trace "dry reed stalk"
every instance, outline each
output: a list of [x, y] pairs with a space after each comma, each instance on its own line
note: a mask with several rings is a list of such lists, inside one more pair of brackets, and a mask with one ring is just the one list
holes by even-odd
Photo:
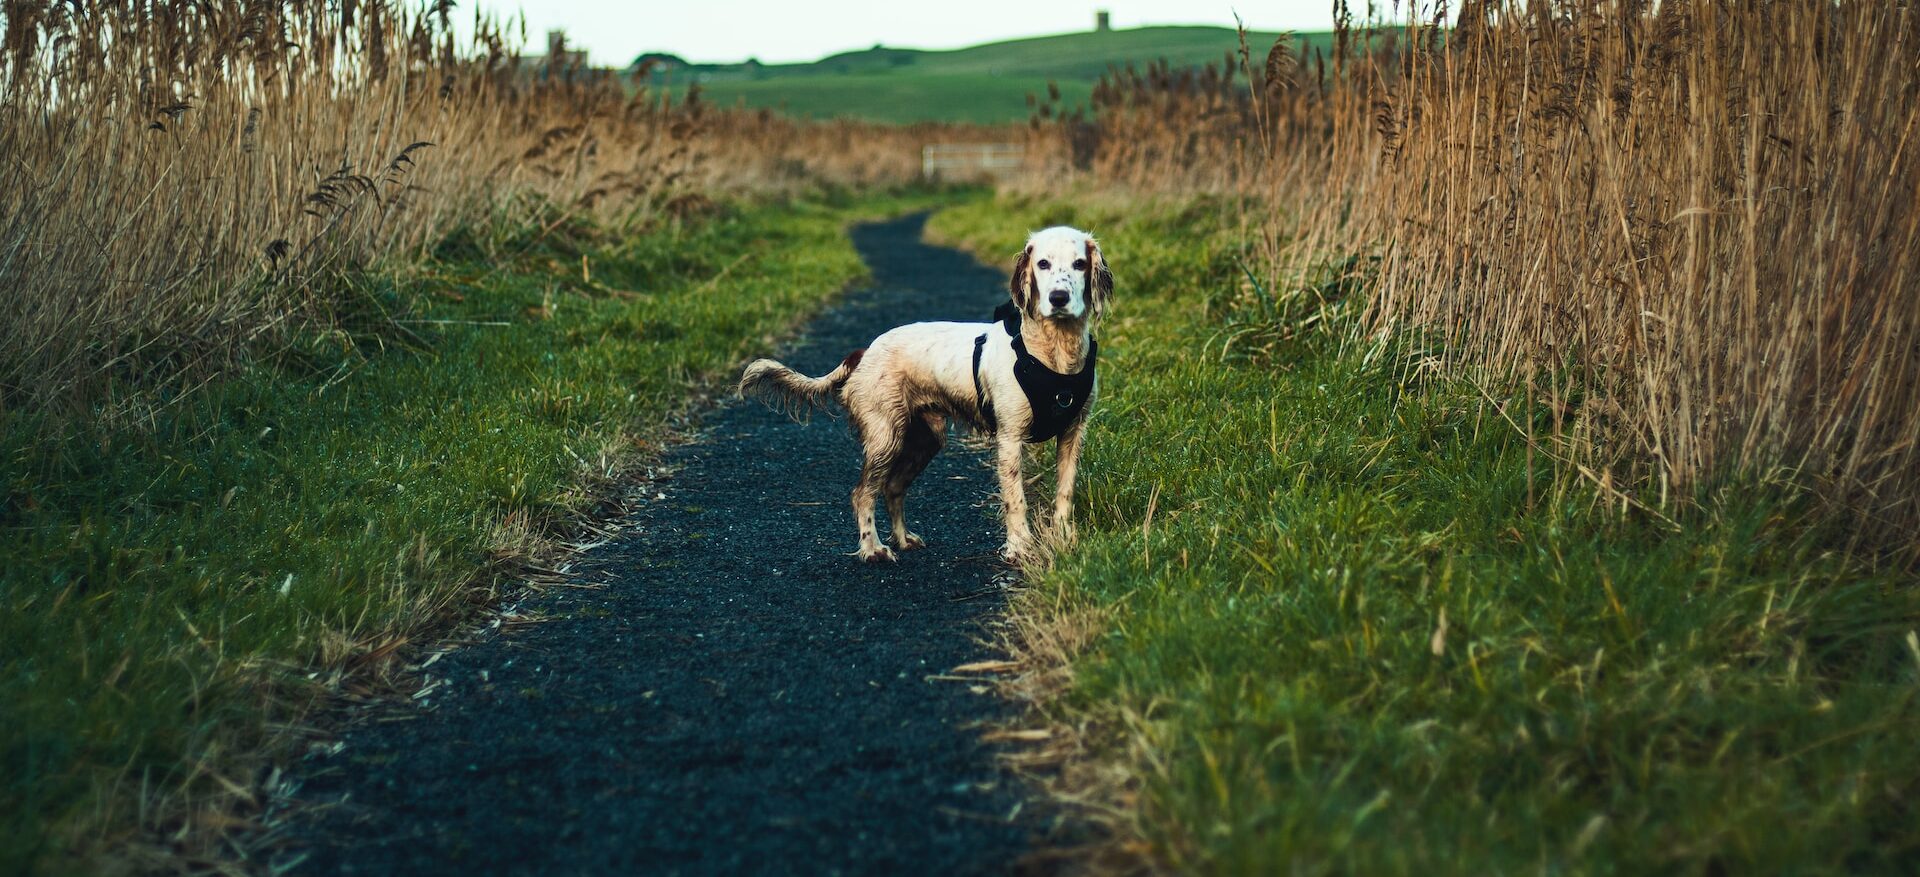
[[1122, 70], [1095, 89], [1093, 118], [1046, 123], [1056, 157], [1097, 179], [1152, 189], [1223, 191], [1258, 196], [1266, 213], [1254, 241], [1271, 286], [1332, 253], [1368, 252], [1381, 258], [1364, 331], [1408, 338], [1456, 372], [1522, 384], [1565, 454], [1642, 503], [1684, 503], [1722, 479], [1779, 476], [1814, 491], [1868, 548], [1920, 552], [1920, 221], [1914, 135], [1920, 100], [1920, 11], [1903, 4], [1811, 0], [1531, 3], [1473, 1], [1448, 29], [1444, 7], [1416, 4], [1403, 26], [1341, 33], [1330, 58], [1276, 47], [1264, 66], [1242, 59], [1243, 86], [1214, 71]]
[[581, 65], [577, 56], [554, 51], [546, 62], [523, 58], [504, 25], [477, 15], [470, 39], [455, 40], [445, 4], [416, 11], [385, 1], [336, 5], [249, 1], [72, 4], [5, 0], [0, 9], [0, 370], [0, 412], [96, 403], [114, 387], [187, 386], [232, 358], [300, 328], [332, 327], [354, 306], [334, 274], [381, 257], [417, 252], [459, 227], [548, 228], [585, 215], [633, 232], [699, 205], [702, 191], [787, 190], [826, 184], [900, 184], [918, 178], [918, 148], [933, 132], [843, 123], [805, 124], [705, 105], [693, 88], [682, 101]]

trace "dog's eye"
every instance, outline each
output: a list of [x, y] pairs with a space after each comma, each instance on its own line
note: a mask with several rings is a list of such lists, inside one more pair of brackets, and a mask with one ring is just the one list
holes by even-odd
[[1078, 259], [1073, 264], [1073, 269], [1083, 271], [1087, 269], [1087, 263], [1085, 259]]
[[1046, 270], [1050, 268], [1050, 262], [1045, 259], [1038, 261], [1037, 266], [1040, 270]]

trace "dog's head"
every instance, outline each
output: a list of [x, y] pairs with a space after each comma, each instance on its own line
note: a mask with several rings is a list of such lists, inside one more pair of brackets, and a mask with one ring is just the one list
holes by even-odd
[[1016, 261], [1010, 283], [1010, 294], [1014, 303], [1028, 319], [1083, 320], [1104, 315], [1113, 293], [1113, 280], [1099, 246], [1090, 234], [1070, 227], [1058, 226], [1033, 233]]

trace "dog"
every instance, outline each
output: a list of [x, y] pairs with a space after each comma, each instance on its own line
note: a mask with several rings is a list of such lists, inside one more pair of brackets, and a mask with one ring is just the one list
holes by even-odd
[[[996, 323], [922, 322], [891, 329], [820, 377], [809, 377], [771, 359], [757, 359], [744, 369], [738, 391], [799, 411], [837, 400], [864, 450], [864, 466], [850, 498], [858, 531], [858, 557], [870, 563], [895, 561], [897, 552], [924, 547], [926, 541], [906, 528], [903, 499], [909, 486], [944, 446], [950, 420], [993, 437], [1006, 534], [1003, 557], [1014, 564], [1030, 559], [1034, 545], [1021, 473], [1025, 444], [1057, 440], [1057, 480], [1052, 519], [1056, 537], [1071, 542], [1073, 489], [1095, 386], [1097, 346], [1091, 329], [1112, 305], [1113, 277], [1097, 241], [1085, 231], [1059, 225], [1032, 234], [1014, 263], [1009, 288], [1010, 302], [996, 312]], [[892, 526], [892, 549], [881, 543], [875, 527], [874, 498], [883, 494]]]

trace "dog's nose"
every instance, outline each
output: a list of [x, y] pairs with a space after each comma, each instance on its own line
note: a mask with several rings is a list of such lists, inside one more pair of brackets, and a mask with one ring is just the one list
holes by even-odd
[[1071, 297], [1068, 292], [1063, 290], [1055, 290], [1050, 294], [1049, 299], [1050, 303], [1056, 308], [1063, 308], [1067, 306]]

